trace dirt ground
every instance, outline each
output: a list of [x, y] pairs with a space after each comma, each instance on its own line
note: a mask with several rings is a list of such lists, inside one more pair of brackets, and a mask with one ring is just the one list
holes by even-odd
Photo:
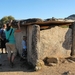
[[75, 75], [75, 62], [70, 61], [68, 62], [66, 61], [62, 63], [60, 63], [54, 66], [43, 66], [41, 70], [37, 71], [34, 71], [33, 68], [30, 68], [25, 61], [26, 60], [20, 60], [20, 58], [18, 55], [15, 60], [15, 64], [13, 68], [11, 68], [7, 59], [7, 54], [2, 54], [2, 66], [0, 66], [0, 75]]

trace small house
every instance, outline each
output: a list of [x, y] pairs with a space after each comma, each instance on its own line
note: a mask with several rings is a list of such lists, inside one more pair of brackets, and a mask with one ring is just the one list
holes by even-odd
[[[22, 54], [22, 43], [21, 45], [22, 38], [23, 36], [27, 36], [27, 61], [33, 65], [34, 66], [36, 66], [39, 62], [42, 66], [44, 58], [49, 57], [67, 57], [73, 55], [71, 56], [75, 55], [75, 41], [74, 43], [75, 39], [75, 24], [73, 20], [66, 20], [62, 19], [64, 20], [56, 19], [47, 19], [43, 21], [44, 20], [33, 18], [35, 19], [31, 19], [21, 20], [21, 26], [20, 24], [21, 30], [21, 32], [17, 33], [15, 33], [16, 45], [16, 47], [20, 55]], [[15, 27], [16, 27], [16, 25], [12, 25]]]

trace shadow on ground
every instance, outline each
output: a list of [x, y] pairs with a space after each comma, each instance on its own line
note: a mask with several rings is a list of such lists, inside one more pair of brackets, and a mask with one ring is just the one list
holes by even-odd
[[0, 72], [9, 72], [20, 71], [29, 72], [33, 72], [34, 71], [33, 67], [29, 65], [25, 59], [20, 58], [20, 56], [16, 56], [15, 60], [14, 61], [14, 67], [12, 69], [10, 66], [7, 58], [7, 54], [1, 54], [2, 58], [1, 56], [2, 62], [2, 66], [0, 66]]

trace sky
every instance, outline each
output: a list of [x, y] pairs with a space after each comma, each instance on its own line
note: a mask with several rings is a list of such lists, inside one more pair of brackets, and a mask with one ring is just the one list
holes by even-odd
[[73, 14], [75, 14], [75, 0], [0, 0], [0, 19], [4, 17], [5, 16], [12, 16], [16, 19], [22, 19], [37, 18], [46, 19], [54, 17], [57, 18], [64, 18], [69, 16]]

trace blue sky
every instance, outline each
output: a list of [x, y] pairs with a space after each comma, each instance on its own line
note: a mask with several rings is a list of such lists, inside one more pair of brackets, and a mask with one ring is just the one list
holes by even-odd
[[38, 18], [45, 19], [53, 17], [58, 18], [64, 18], [72, 14], [75, 14], [75, 0], [0, 0], [0, 19], [5, 16], [9, 16], [10, 15], [14, 17], [16, 19], [23, 19], [34, 18]]

